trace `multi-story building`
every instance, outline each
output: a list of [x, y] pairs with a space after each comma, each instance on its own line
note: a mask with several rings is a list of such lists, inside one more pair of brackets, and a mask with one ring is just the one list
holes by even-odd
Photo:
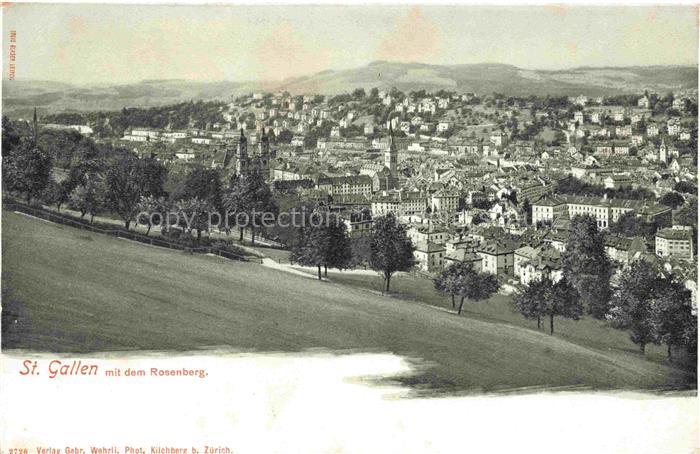
[[655, 243], [656, 255], [663, 257], [675, 257], [693, 260], [693, 237], [692, 230], [677, 228], [667, 228], [659, 230], [656, 234]]
[[407, 231], [407, 236], [412, 240], [413, 244], [426, 243], [445, 244], [449, 236], [448, 232], [444, 230], [434, 228], [433, 223], [427, 226], [419, 225], [411, 226]]
[[372, 179], [366, 175], [356, 175], [352, 176], [349, 176], [322, 178], [318, 180], [317, 189], [326, 191], [332, 196], [361, 195], [370, 196], [372, 193]]
[[389, 213], [393, 213], [398, 215], [415, 214], [424, 214], [427, 209], [427, 202], [425, 194], [419, 191], [410, 191], [388, 190], [376, 193], [372, 198], [371, 207], [373, 215], [384, 215]]
[[566, 214], [570, 219], [579, 215], [587, 215], [594, 218], [599, 229], [607, 229], [625, 213], [633, 211], [646, 222], [656, 222], [660, 225], [670, 225], [671, 215], [671, 208], [656, 203], [636, 200], [616, 199], [574, 196], [546, 198], [533, 204], [533, 225], [537, 225], [537, 221], [548, 221], [553, 222], [560, 216]]
[[605, 236], [605, 251], [610, 259], [621, 263], [625, 265], [629, 265], [634, 260], [637, 255], [645, 252], [646, 250], [644, 239], [640, 237], [629, 238], [617, 235], [609, 235], [611, 234]]
[[532, 204], [532, 224], [536, 225], [540, 222], [553, 222], [563, 216], [569, 211], [565, 200], [557, 197], [548, 197]]
[[445, 246], [430, 242], [417, 244], [414, 253], [418, 268], [426, 272], [432, 272], [440, 270], [443, 268], [445, 253]]
[[457, 193], [447, 190], [441, 190], [431, 195], [431, 209], [433, 213], [452, 213], [456, 212], [459, 205], [459, 196]]
[[513, 275], [514, 271], [514, 251], [519, 248], [519, 244], [509, 240], [504, 240], [496, 239], [491, 241], [487, 241], [477, 249], [476, 253], [482, 257], [482, 267], [483, 271], [497, 276], [502, 275]]

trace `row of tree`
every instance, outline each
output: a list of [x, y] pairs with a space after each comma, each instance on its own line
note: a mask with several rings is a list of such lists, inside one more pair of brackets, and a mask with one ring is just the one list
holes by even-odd
[[[157, 159], [139, 157], [125, 149], [102, 150], [89, 139], [72, 142], [70, 154], [65, 156], [66, 160], [61, 169], [55, 166], [55, 140], [47, 141], [37, 137], [15, 132], [11, 125], [3, 125], [3, 176], [4, 190], [22, 194], [28, 203], [38, 198], [48, 205], [54, 205], [60, 210], [65, 204], [80, 212], [82, 217], [89, 214], [92, 221], [97, 214], [109, 212], [120, 216], [127, 231], [140, 213], [162, 213], [173, 211], [194, 216], [192, 224], [198, 238], [207, 227], [210, 215], [217, 212], [222, 220], [227, 211], [233, 215], [245, 213], [250, 221], [241, 227], [241, 239], [245, 228], [250, 228], [255, 242], [256, 227], [263, 213], [277, 213], [277, 208], [270, 189], [261, 174], [256, 172], [242, 176], [236, 175], [225, 183], [220, 170], [193, 166], [178, 182], [169, 195], [164, 189], [168, 171]], [[151, 229], [153, 218], [143, 216], [137, 220]]]
[[[290, 262], [306, 266], [313, 266], [318, 268], [318, 279], [322, 278], [321, 270], [323, 266], [327, 275], [327, 268], [347, 269], [353, 262], [354, 249], [347, 232], [346, 225], [332, 213], [317, 211], [310, 214], [306, 227], [297, 228], [297, 239], [291, 248]], [[404, 228], [398, 221], [394, 214], [391, 213], [374, 219], [373, 226], [369, 239], [369, 255], [368, 260], [370, 268], [380, 273], [383, 278], [383, 291], [390, 291], [391, 278], [397, 272], [410, 271], [415, 264], [414, 247]]]

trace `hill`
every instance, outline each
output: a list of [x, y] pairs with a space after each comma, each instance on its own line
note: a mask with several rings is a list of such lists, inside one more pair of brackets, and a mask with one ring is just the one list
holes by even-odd
[[296, 352], [320, 348], [340, 353], [350, 351], [392, 352], [410, 359], [419, 367], [417, 375], [403, 381], [444, 391], [491, 390], [547, 386], [653, 389], [687, 385], [688, 377], [682, 372], [626, 352], [590, 348], [528, 329], [464, 317], [411, 301], [388, 298], [363, 290], [276, 271], [254, 263], [233, 263], [214, 257], [184, 254], [90, 233], [3, 211], [3, 287], [13, 291], [2, 299], [6, 310], [19, 315], [19, 320], [3, 337], [3, 348], [23, 348], [38, 351], [81, 352], [140, 349], [182, 351], [208, 346], [228, 346], [246, 351], [277, 351]]
[[259, 90], [273, 91], [286, 90], [294, 94], [335, 94], [349, 92], [356, 88], [397, 88], [404, 91], [424, 89], [432, 91], [442, 89], [460, 92], [490, 93], [499, 92], [508, 95], [580, 95], [597, 96], [626, 93], [640, 93], [646, 89], [660, 93], [697, 87], [698, 73], [695, 67], [674, 66], [583, 68], [555, 71], [529, 70], [502, 64], [430, 65], [426, 64], [377, 61], [362, 67], [338, 71], [329, 70], [306, 76], [279, 81], [257, 82], [195, 82], [183, 80], [152, 80], [124, 85], [79, 86], [43, 81], [3, 81], [3, 114], [29, 117], [34, 106], [51, 113], [62, 111], [118, 110], [124, 107], [144, 107], [169, 104], [192, 100], [229, 100], [232, 96]]
[[443, 89], [461, 92], [489, 93], [498, 92], [510, 95], [578, 95], [599, 96], [624, 93], [639, 93], [647, 89], [660, 92], [697, 87], [697, 69], [692, 67], [672, 67], [668, 66], [603, 68], [579, 68], [557, 71], [528, 70], [509, 65], [494, 64], [433, 65], [413, 63], [398, 63], [378, 61], [361, 68], [342, 71], [326, 71], [311, 76], [298, 78], [281, 84], [281, 88], [297, 93], [313, 92], [332, 93], [346, 92], [358, 87], [369, 89], [374, 87], [389, 88], [393, 86], [403, 91], [425, 89], [431, 91]]

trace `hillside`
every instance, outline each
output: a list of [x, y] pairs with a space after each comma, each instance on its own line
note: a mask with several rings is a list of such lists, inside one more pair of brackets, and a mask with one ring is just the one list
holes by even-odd
[[43, 112], [102, 110], [118, 110], [124, 107], [142, 107], [169, 104], [196, 99], [207, 100], [229, 100], [231, 96], [258, 90], [287, 90], [294, 94], [314, 93], [331, 94], [349, 92], [356, 88], [397, 88], [404, 91], [424, 89], [429, 90], [445, 89], [460, 92], [488, 93], [499, 92], [509, 95], [578, 95], [599, 96], [608, 94], [639, 93], [646, 89], [662, 93], [670, 91], [697, 87], [697, 68], [675, 66], [601, 68], [579, 68], [557, 71], [527, 70], [508, 65], [497, 64], [432, 65], [413, 63], [398, 63], [379, 61], [362, 67], [339, 71], [325, 71], [312, 75], [275, 82], [194, 82], [182, 80], [154, 80], [125, 85], [83, 86], [37, 81], [3, 81], [3, 113], [18, 116], [28, 116], [35, 105]]
[[4, 294], [3, 305], [21, 318], [3, 336], [3, 348], [23, 348], [38, 351], [80, 352], [141, 349], [182, 351], [208, 346], [228, 346], [246, 351], [300, 351], [319, 348], [341, 353], [351, 351], [391, 352], [408, 358], [419, 367], [419, 374], [403, 381], [416, 386], [426, 386], [443, 391], [491, 390], [547, 386], [654, 389], [670, 386], [686, 386], [686, 374], [626, 352], [590, 348], [525, 328], [462, 317], [420, 303], [385, 297], [363, 290], [293, 275], [251, 263], [235, 263], [216, 258], [165, 250], [89, 233], [3, 211], [3, 287], [11, 289], [11, 295]]
[[389, 88], [393, 86], [403, 91], [425, 89], [430, 91], [442, 89], [460, 92], [490, 93], [499, 92], [511, 95], [579, 95], [598, 96], [617, 93], [638, 93], [647, 89], [660, 92], [680, 89], [695, 88], [697, 84], [697, 69], [690, 67], [669, 67], [581, 68], [557, 71], [524, 70], [511, 65], [495, 64], [471, 64], [444, 66], [438, 65], [394, 63], [378, 61], [361, 68], [342, 71], [327, 71], [311, 76], [299, 78], [285, 82], [281, 86], [291, 92], [309, 92], [334, 93], [345, 92], [356, 87], [370, 88], [374, 87]]

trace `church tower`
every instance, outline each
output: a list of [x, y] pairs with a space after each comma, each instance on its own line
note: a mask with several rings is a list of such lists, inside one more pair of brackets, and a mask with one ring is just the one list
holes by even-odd
[[394, 144], [393, 129], [391, 125], [390, 127], [389, 150], [385, 152], [385, 166], [389, 169], [391, 177], [396, 181], [397, 177], [398, 154], [395, 143]]
[[265, 132], [265, 128], [263, 126], [262, 131], [262, 133], [259, 144], [259, 153], [257, 153], [261, 156], [266, 156], [268, 155], [270, 150], [269, 137]]
[[668, 161], [668, 153], [667, 148], [665, 143], [665, 139], [662, 139], [662, 141], [659, 150], [659, 160], [665, 163], [669, 162]]
[[38, 133], [38, 122], [37, 111], [36, 107], [34, 107], [33, 116], [33, 124], [32, 122], [33, 128], [33, 140], [36, 145]]
[[247, 146], [247, 139], [242, 128], [241, 127], [239, 142], [237, 146], [237, 168], [236, 170], [239, 175], [242, 174], [247, 173], [249, 169], [249, 162]]

